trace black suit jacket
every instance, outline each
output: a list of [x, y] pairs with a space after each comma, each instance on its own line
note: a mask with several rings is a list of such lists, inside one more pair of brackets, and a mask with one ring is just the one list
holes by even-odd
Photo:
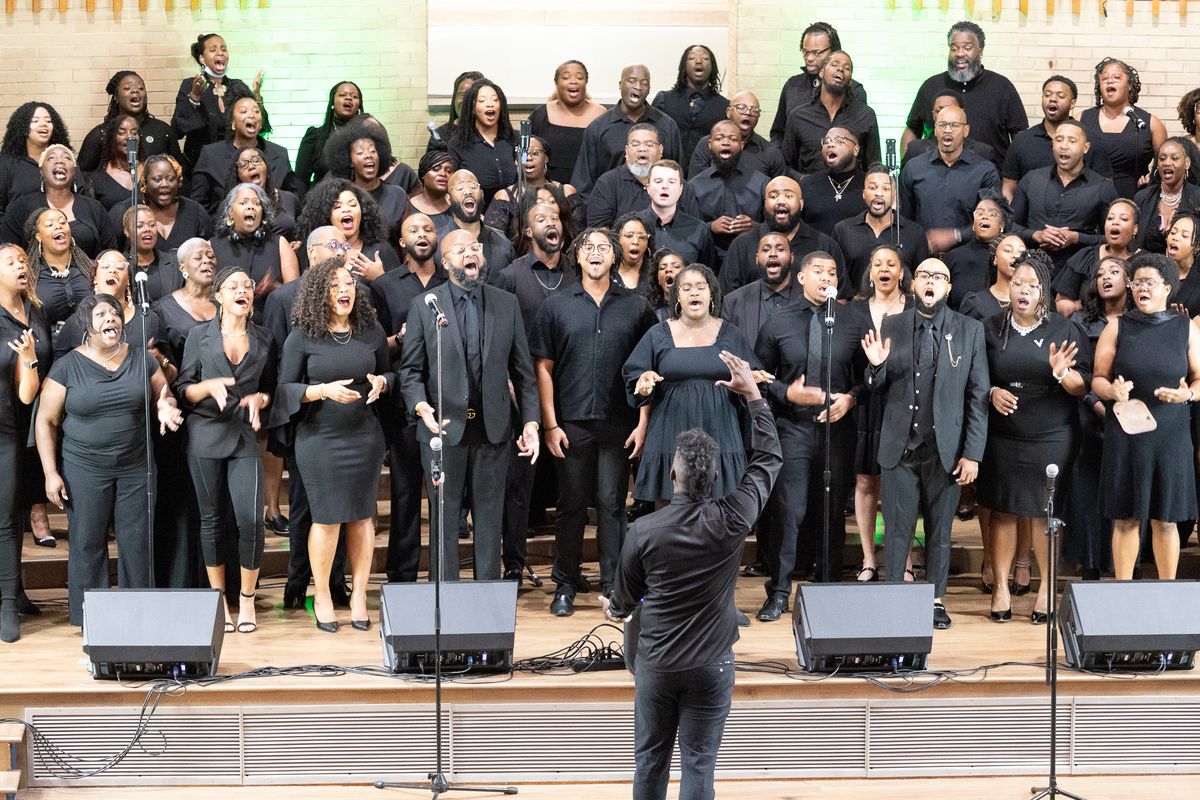
[[[482, 414], [488, 441], [497, 445], [512, 436], [512, 397], [508, 386], [511, 381], [522, 423], [540, 420], [538, 392], [524, 327], [516, 296], [485, 283], [475, 290], [483, 292], [482, 395]], [[419, 402], [428, 402], [437, 410], [436, 376], [437, 350], [433, 313], [424, 304], [425, 293], [414, 298], [409, 309], [399, 372], [404, 413], [412, 414]], [[442, 417], [449, 420], [443, 439], [446, 446], [458, 445], [464, 433], [469, 390], [463, 339], [450, 290], [451, 283], [447, 282], [431, 290], [449, 320], [442, 337]], [[427, 443], [433, 435], [424, 424], [415, 426], [420, 440]]]
[[[938, 452], [945, 470], [951, 473], [960, 457], [981, 462], [985, 450], [987, 431], [987, 399], [989, 376], [982, 323], [946, 308], [943, 322], [934, 382], [934, 429]], [[913, 349], [916, 311], [912, 308], [883, 320], [881, 337], [892, 340], [889, 357], [880, 367], [867, 369], [866, 383], [874, 391], [887, 391], [886, 402], [877, 463], [884, 468], [893, 468], [899, 463], [907, 443], [912, 414], [915, 355]]]
[[[721, 317], [731, 322], [740, 329], [752, 347], [756, 341], [764, 320], [760, 319], [761, 304], [760, 299], [761, 278], [738, 288], [725, 297], [722, 302]], [[803, 290], [798, 280], [792, 277], [785, 292], [788, 305], [798, 302], [803, 296]]]
[[[194, 456], [217, 459], [229, 457], [239, 450], [257, 452], [256, 433], [250, 425], [246, 411], [239, 407], [240, 400], [259, 391], [273, 396], [277, 377], [277, 352], [271, 333], [264, 327], [252, 323], [248, 325], [249, 350], [236, 372], [224, 353], [219, 316], [194, 328], [187, 337], [175, 389], [181, 407], [189, 411], [184, 427], [187, 453]], [[236, 383], [228, 388], [228, 398], [222, 411], [212, 398], [206, 398], [196, 405], [187, 402], [187, 388], [208, 378], [236, 378]], [[261, 424], [267, 425], [265, 413]]]

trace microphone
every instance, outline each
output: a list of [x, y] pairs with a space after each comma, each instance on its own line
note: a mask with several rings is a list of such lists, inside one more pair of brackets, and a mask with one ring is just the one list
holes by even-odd
[[148, 276], [146, 270], [140, 270], [135, 268], [135, 274], [134, 278], [137, 291], [137, 300], [138, 304], [144, 311], [149, 309], [150, 305], [147, 282], [148, 282]]
[[436, 142], [441, 143], [443, 142], [442, 138], [438, 132], [438, 126], [436, 122], [432, 120], [426, 122], [426, 127], [429, 132], [432, 139]]
[[520, 121], [520, 147], [523, 153], [527, 153], [530, 147], [531, 141], [531, 125], [530, 120], [526, 119]]
[[429, 446], [432, 453], [430, 468], [430, 477], [431, 483], [435, 486], [439, 486], [442, 480], [441, 461], [441, 453], [443, 446], [442, 440], [440, 436], [435, 436], [430, 439]]
[[831, 331], [835, 321], [833, 307], [835, 301], [839, 291], [833, 286], [827, 285], [821, 289], [821, 293], [824, 297], [826, 301], [826, 308], [824, 321], [827, 328]]
[[832, 300], [836, 298], [838, 294], [838, 290], [832, 286], [828, 285], [823, 287], [821, 291], [824, 297], [828, 300]]
[[424, 303], [433, 311], [435, 319], [435, 325], [441, 327], [445, 327], [448, 322], [445, 314], [441, 309], [436, 297], [433, 293], [427, 293], [423, 299]]
[[896, 141], [893, 137], [886, 140], [886, 155], [885, 166], [890, 173], [895, 170], [897, 157], [896, 148]]
[[1138, 129], [1144, 129], [1146, 126], [1146, 122], [1136, 115], [1132, 106], [1126, 106], [1122, 113], [1134, 122]]
[[1044, 487], [1047, 493], [1054, 493], [1056, 480], [1059, 473], [1059, 466], [1053, 463], [1046, 466]]
[[138, 137], [129, 137], [126, 142], [129, 169], [135, 172], [138, 162]]

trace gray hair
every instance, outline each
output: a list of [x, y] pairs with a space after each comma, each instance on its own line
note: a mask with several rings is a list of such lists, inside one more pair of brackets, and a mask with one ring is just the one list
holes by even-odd
[[254, 192], [258, 199], [262, 208], [262, 217], [259, 228], [268, 228], [273, 221], [275, 214], [275, 206], [263, 189], [255, 183], [243, 182], [234, 186], [226, 195], [222, 202], [217, 215], [216, 234], [221, 235], [228, 235], [232, 228], [229, 221], [235, 199], [243, 190], [248, 189]]
[[177, 262], [181, 265], [201, 246], [208, 246], [210, 242], [202, 237], [192, 237], [185, 241], [177, 248], [176, 255]]
[[330, 231], [336, 232], [338, 229], [331, 225], [325, 225], [316, 228], [311, 231], [308, 236], [305, 243], [306, 249], [311, 248], [317, 244], [319, 240], [328, 235]]

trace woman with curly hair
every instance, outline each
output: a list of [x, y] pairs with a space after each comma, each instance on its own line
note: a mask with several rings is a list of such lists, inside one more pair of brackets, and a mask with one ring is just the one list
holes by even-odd
[[669, 318], [667, 301], [671, 293], [674, 281], [678, 274], [686, 265], [682, 255], [667, 246], [655, 249], [651, 264], [649, 278], [648, 298], [660, 323]]
[[239, 184], [248, 183], [259, 185], [271, 202], [273, 217], [271, 224], [271, 231], [291, 241], [295, 241], [296, 220], [299, 210], [299, 200], [295, 192], [277, 188], [272, 180], [271, 172], [267, 167], [265, 154], [255, 146], [238, 148], [225, 179], [223, 196], [227, 196], [229, 192]]
[[329, 92], [324, 119], [321, 125], [309, 127], [305, 132], [299, 145], [295, 168], [298, 184], [301, 191], [307, 190], [321, 180], [329, 169], [323, 154], [326, 143], [335, 132], [365, 112], [360, 87], [352, 81], [343, 81], [333, 85]]
[[515, 138], [504, 91], [497, 85], [485, 78], [474, 82], [464, 97], [462, 105], [462, 115], [448, 143], [448, 149], [458, 163], [458, 168], [469, 170], [476, 176], [484, 193], [483, 206], [489, 204], [497, 191], [515, 182], [517, 177]]
[[210, 143], [201, 150], [192, 170], [189, 196], [214, 214], [226, 194], [224, 187], [231, 165], [236, 161], [239, 151], [244, 148], [255, 147], [264, 154], [266, 165], [273, 185], [285, 190], [294, 191], [296, 186], [287, 151], [281, 146], [262, 137], [263, 113], [259, 101], [249, 95], [235, 98], [230, 108], [229, 121], [230, 132], [224, 141]]
[[81, 301], [92, 293], [92, 263], [79, 247], [74, 244], [68, 220], [61, 211], [42, 207], [31, 213], [24, 226], [24, 239], [29, 242], [27, 249], [29, 266], [32, 277], [32, 288], [45, 310], [47, 321], [53, 331], [72, 314]]
[[60, 144], [70, 148], [69, 134], [64, 122], [56, 110], [48, 104], [38, 101], [29, 101], [18, 107], [10, 116], [0, 148], [0, 211], [5, 211], [12, 202], [23, 195], [39, 191], [42, 178], [38, 162], [46, 148], [53, 144]]
[[87, 134], [79, 150], [79, 167], [86, 173], [106, 168], [105, 151], [113, 131], [108, 124], [118, 117], [132, 117], [139, 137], [138, 153], [142, 159], [159, 154], [171, 155], [178, 160], [182, 157], [175, 133], [169, 124], [157, 118], [150, 113], [145, 83], [138, 73], [128, 70], [119, 70], [109, 80], [104, 88], [109, 100], [104, 119]]
[[349, 181], [369, 194], [377, 205], [385, 231], [392, 232], [403, 219], [408, 205], [408, 196], [404, 189], [383, 179], [384, 170], [391, 168], [393, 158], [390, 140], [381, 126], [352, 123], [332, 135], [325, 146], [324, 157], [331, 176]]
[[127, 114], [119, 114], [103, 124], [102, 142], [96, 159], [97, 167], [87, 173], [93, 195], [107, 210], [131, 197], [133, 181], [128, 165], [128, 141], [139, 137], [140, 128], [135, 117]]
[[97, 200], [83, 193], [78, 180], [75, 154], [65, 145], [49, 145], [39, 157], [39, 169], [42, 177], [41, 190], [22, 196], [11, 203], [5, 213], [3, 226], [3, 240], [10, 243], [25, 244], [21, 237], [23, 224], [34, 209], [48, 207], [62, 211], [68, 218], [74, 240], [89, 257], [93, 257], [102, 250], [116, 246], [117, 236], [108, 215], [108, 210]]
[[[304, 207], [298, 222], [298, 239], [305, 242], [312, 231], [324, 226], [336, 227], [350, 248], [346, 253], [346, 264], [356, 277], [373, 280], [400, 264], [401, 260], [388, 240], [388, 233], [384, 228], [375, 202], [366, 191], [343, 179], [327, 178], [313, 188], [305, 198]], [[301, 251], [301, 257], [306, 260], [306, 254]]]
[[1124, 62], [1113, 58], [1105, 58], [1096, 65], [1094, 73], [1095, 106], [1082, 111], [1079, 122], [1086, 132], [1095, 158], [1107, 157], [1112, 169], [1112, 178], [1118, 197], [1134, 197], [1139, 185], [1143, 185], [1155, 153], [1168, 136], [1165, 126], [1158, 117], [1137, 106], [1142, 86], [1138, 71]]
[[314, 612], [318, 629], [330, 633], [339, 630], [328, 583], [341, 524], [347, 529], [347, 553], [352, 572], [351, 621], [356, 630], [370, 629], [365, 598], [374, 548], [375, 507], [385, 448], [383, 429], [371, 406], [393, 383], [386, 338], [367, 296], [341, 259], [331, 259], [312, 266], [303, 277], [293, 311], [293, 328], [283, 347], [271, 423], [273, 429], [291, 425], [296, 463], [310, 502], [312, 518], [308, 549], [315, 586]]
[[281, 284], [298, 279], [300, 273], [296, 255], [288, 240], [271, 231], [273, 205], [261, 187], [252, 183], [242, 183], [234, 187], [226, 196], [221, 206], [215, 232], [211, 242], [218, 269], [236, 265], [245, 269], [255, 283], [254, 298], [254, 310], [261, 313], [267, 295]]
[[[139, 197], [151, 210], [158, 231], [161, 249], [174, 251], [185, 241], [193, 237], [209, 238], [212, 230], [212, 220], [210, 214], [200, 204], [181, 194], [183, 171], [178, 162], [170, 155], [156, 155], [144, 160], [139, 175]], [[115, 226], [123, 231], [122, 218], [131, 205], [131, 199], [127, 198], [110, 209], [109, 215]], [[122, 238], [118, 246], [125, 247], [128, 243]]]
[[[1017, 257], [1010, 285], [1011, 302], [1003, 312], [984, 320], [985, 338], [991, 384], [987, 446], [980, 470], [978, 503], [989, 510], [991, 561], [996, 576], [1007, 576], [1018, 549], [1018, 526], [1023, 520], [1033, 532], [1033, 547], [1041, 577], [1048, 574], [1048, 550], [1044, 527], [1045, 498], [1042, 484], [1029, 476], [1043, 474], [1047, 464], [1057, 464], [1064, 476], [1070, 472], [1079, 442], [1078, 400], [1089, 388], [1091, 368], [1087, 335], [1079, 324], [1054, 312], [1050, 279], [1054, 263], [1043, 251], [1034, 249]], [[990, 618], [997, 623], [1012, 619], [1011, 596], [1007, 580], [995, 580]], [[1046, 622], [1050, 585], [1042, 579], [1030, 620], [1036, 625]]]
[[627, 289], [636, 290], [645, 296], [650, 292], [650, 278], [651, 254], [654, 250], [654, 234], [637, 212], [630, 212], [623, 215], [616, 220], [613, 227], [620, 243], [620, 248], [614, 269], [614, 279]]

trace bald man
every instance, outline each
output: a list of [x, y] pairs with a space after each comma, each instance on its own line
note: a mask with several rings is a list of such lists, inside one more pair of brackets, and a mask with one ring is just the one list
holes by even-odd
[[[726, 111], [726, 118], [737, 125], [743, 141], [742, 162], [744, 166], [758, 171], [771, 178], [778, 177], [785, 174], [786, 166], [781, 153], [777, 147], [757, 133], [755, 129], [761, 117], [762, 109], [757, 96], [751, 91], [740, 91], [734, 94]], [[709, 145], [709, 135], [700, 139], [690, 156], [688, 175], [697, 175], [712, 164], [714, 156]]]
[[[437, 231], [438, 237], [443, 238], [453, 230], [464, 230], [470, 232], [482, 244], [490, 275], [494, 276], [513, 260], [514, 254], [512, 244], [504, 233], [484, 224], [484, 194], [478, 179], [470, 170], [460, 169], [451, 174], [447, 186], [450, 203], [451, 220], [441, 225]], [[441, 263], [440, 249], [435, 255], [435, 263]]]

